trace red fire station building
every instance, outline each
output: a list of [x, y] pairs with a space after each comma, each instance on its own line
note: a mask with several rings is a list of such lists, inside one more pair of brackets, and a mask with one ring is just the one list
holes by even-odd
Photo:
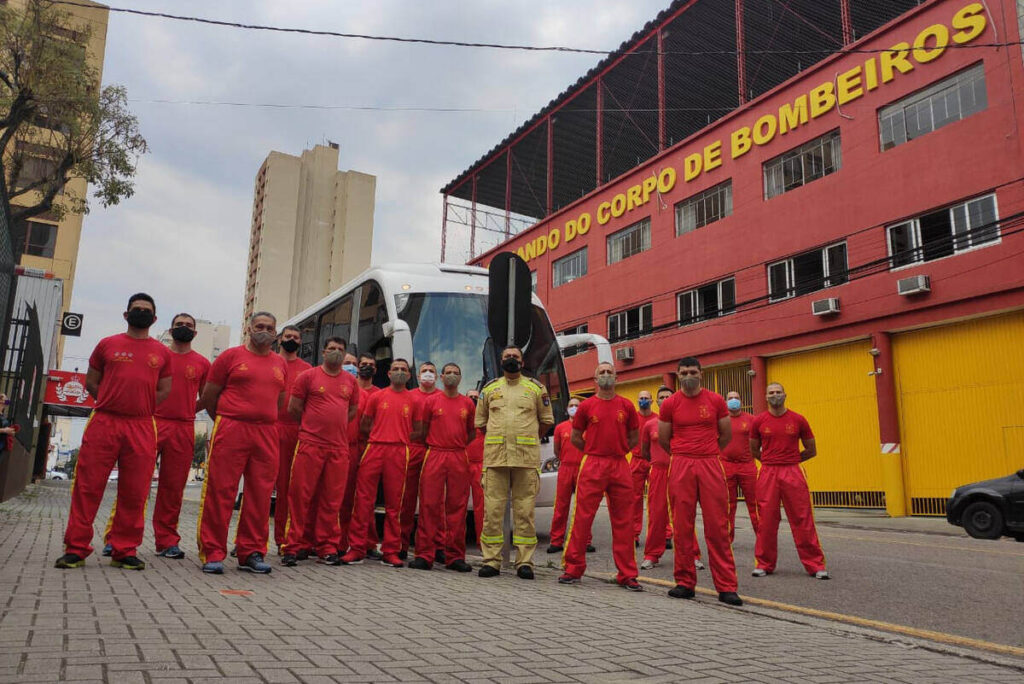
[[[705, 385], [720, 392], [739, 390], [755, 412], [763, 409], [766, 383], [783, 382], [792, 408], [807, 416], [816, 434], [820, 456], [806, 466], [817, 505], [887, 508], [891, 514], [941, 514], [952, 487], [1024, 468], [1024, 165], [1024, 64], [1021, 47], [1022, 5], [1013, 2], [812, 0], [778, 3], [755, 0], [679, 0], [443, 190], [447, 204], [460, 201], [480, 213], [492, 206], [509, 218], [534, 217], [536, 223], [470, 260], [484, 266], [497, 251], [515, 250], [526, 259], [558, 332], [597, 331], [612, 341], [623, 396], [673, 382], [677, 358], [695, 354], [706, 365]], [[565, 361], [572, 391], [591, 390], [594, 355], [578, 354]]]

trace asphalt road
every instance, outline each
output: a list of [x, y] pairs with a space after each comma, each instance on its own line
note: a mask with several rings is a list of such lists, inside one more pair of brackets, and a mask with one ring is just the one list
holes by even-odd
[[[741, 595], [1020, 647], [1024, 645], [1024, 544], [1008, 539], [997, 541], [974, 540], [941, 519], [890, 519], [860, 512], [817, 511], [818, 530], [833, 580], [820, 582], [807, 576], [800, 565], [785, 520], [780, 528], [778, 571], [766, 578], [751, 578], [754, 561], [754, 535], [741, 502], [734, 548]], [[610, 524], [603, 508], [595, 522], [593, 537], [599, 552], [589, 555], [589, 570], [612, 572]], [[545, 554], [552, 509], [538, 509], [536, 519], [541, 542], [537, 557], [538, 564], [558, 564], [561, 556]], [[668, 551], [657, 568], [641, 572], [641, 576], [672, 580], [672, 552]], [[709, 571], [698, 572], [698, 586], [713, 588]], [[642, 559], [642, 550], [637, 550], [638, 561]], [[707, 556], [701, 532], [701, 546]]]

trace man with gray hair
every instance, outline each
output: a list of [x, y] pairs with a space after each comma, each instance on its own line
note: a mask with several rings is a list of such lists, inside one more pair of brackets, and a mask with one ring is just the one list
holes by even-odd
[[222, 575], [230, 517], [240, 478], [244, 476], [243, 504], [239, 516], [236, 544], [240, 570], [263, 574], [270, 573], [271, 567], [264, 561], [269, 530], [269, 508], [278, 468], [278, 436], [276, 425], [279, 410], [284, 401], [287, 369], [285, 360], [270, 349], [276, 338], [276, 318], [268, 312], [256, 312], [249, 318], [244, 345], [227, 349], [213, 362], [200, 403], [216, 421], [210, 443], [200, 504], [198, 542], [203, 572]]

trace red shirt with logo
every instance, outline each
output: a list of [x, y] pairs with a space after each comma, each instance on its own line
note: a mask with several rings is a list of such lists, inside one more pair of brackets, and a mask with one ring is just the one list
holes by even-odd
[[649, 445], [650, 462], [651, 466], [668, 467], [670, 460], [670, 455], [666, 452], [662, 448], [658, 440], [658, 429], [659, 417], [655, 415], [648, 420], [641, 428], [641, 447], [646, 444]]
[[582, 401], [572, 422], [573, 429], [582, 430], [585, 444], [584, 454], [596, 456], [625, 457], [629, 450], [627, 436], [630, 431], [639, 429], [639, 416], [633, 403], [625, 398], [617, 395], [607, 400], [594, 395]]
[[788, 409], [782, 416], [774, 416], [767, 410], [754, 418], [751, 429], [751, 438], [761, 439], [761, 462], [765, 465], [788, 465], [800, 463], [800, 441], [815, 438], [806, 419], [801, 415]]
[[681, 391], [677, 391], [662, 404], [660, 420], [672, 424], [671, 453], [675, 455], [684, 455], [697, 458], [719, 456], [718, 439], [718, 420], [728, 415], [728, 410], [724, 399], [718, 394], [702, 388], [700, 393], [693, 397], [689, 397]]
[[441, 391], [436, 391], [421, 398], [420, 419], [427, 424], [426, 445], [432, 449], [465, 449], [467, 445], [467, 434], [475, 434], [474, 418], [475, 414], [475, 407], [469, 398], [461, 394], [450, 398]]
[[250, 351], [244, 346], [237, 346], [223, 351], [212, 364], [207, 381], [222, 387], [215, 410], [217, 416], [223, 416], [237, 420], [260, 423], [274, 423], [278, 416], [278, 400], [286, 385], [286, 362], [276, 353], [261, 355]]
[[335, 375], [330, 375], [319, 365], [302, 373], [293, 382], [289, 394], [304, 401], [299, 437], [301, 441], [324, 447], [343, 447], [347, 452], [348, 442], [348, 413], [350, 404], [354, 402], [358, 405], [360, 391], [353, 376], [344, 370]]
[[554, 442], [558, 447], [559, 461], [561, 465], [578, 465], [582, 462], [583, 454], [571, 441], [572, 423], [572, 418], [559, 424], [555, 428], [553, 438]]
[[364, 415], [374, 419], [368, 441], [373, 443], [409, 445], [414, 417], [419, 407], [415, 393], [407, 390], [397, 392], [390, 386], [370, 395], [364, 407]]
[[742, 411], [738, 416], [730, 416], [732, 432], [731, 442], [720, 452], [723, 459], [732, 462], [749, 462], [753, 460], [750, 453], [749, 440], [754, 419], [753, 415]]
[[154, 415], [161, 419], [193, 422], [195, 418], [198, 395], [206, 381], [211, 364], [205, 357], [193, 350], [182, 354], [170, 351], [172, 386], [170, 396], [158, 405]]
[[361, 388], [357, 398], [358, 401], [356, 414], [352, 421], [348, 423], [348, 438], [351, 455], [361, 454], [363, 449], [365, 449], [365, 440], [362, 435], [360, 428], [360, 424], [364, 409], [366, 403], [370, 394], [377, 392], [378, 388], [372, 385], [368, 388]]
[[[313, 367], [303, 359], [299, 358], [289, 361], [285, 360], [281, 357], [286, 365], [285, 380], [285, 390], [290, 397], [290, 391], [293, 384], [300, 375]], [[297, 424], [297, 421], [287, 412], [287, 399], [278, 414], [278, 422], [293, 424]]]
[[172, 376], [171, 355], [167, 347], [153, 338], [139, 339], [123, 333], [102, 339], [91, 354], [88, 366], [102, 372], [95, 409], [99, 411], [130, 417], [153, 417], [156, 407], [156, 390], [159, 379]]

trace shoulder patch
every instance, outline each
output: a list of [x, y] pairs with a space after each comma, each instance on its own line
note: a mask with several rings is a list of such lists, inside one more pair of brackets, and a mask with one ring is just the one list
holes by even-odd
[[492, 391], [498, 388], [503, 382], [504, 378], [498, 378], [488, 383], [482, 388], [481, 393], [487, 393]]

